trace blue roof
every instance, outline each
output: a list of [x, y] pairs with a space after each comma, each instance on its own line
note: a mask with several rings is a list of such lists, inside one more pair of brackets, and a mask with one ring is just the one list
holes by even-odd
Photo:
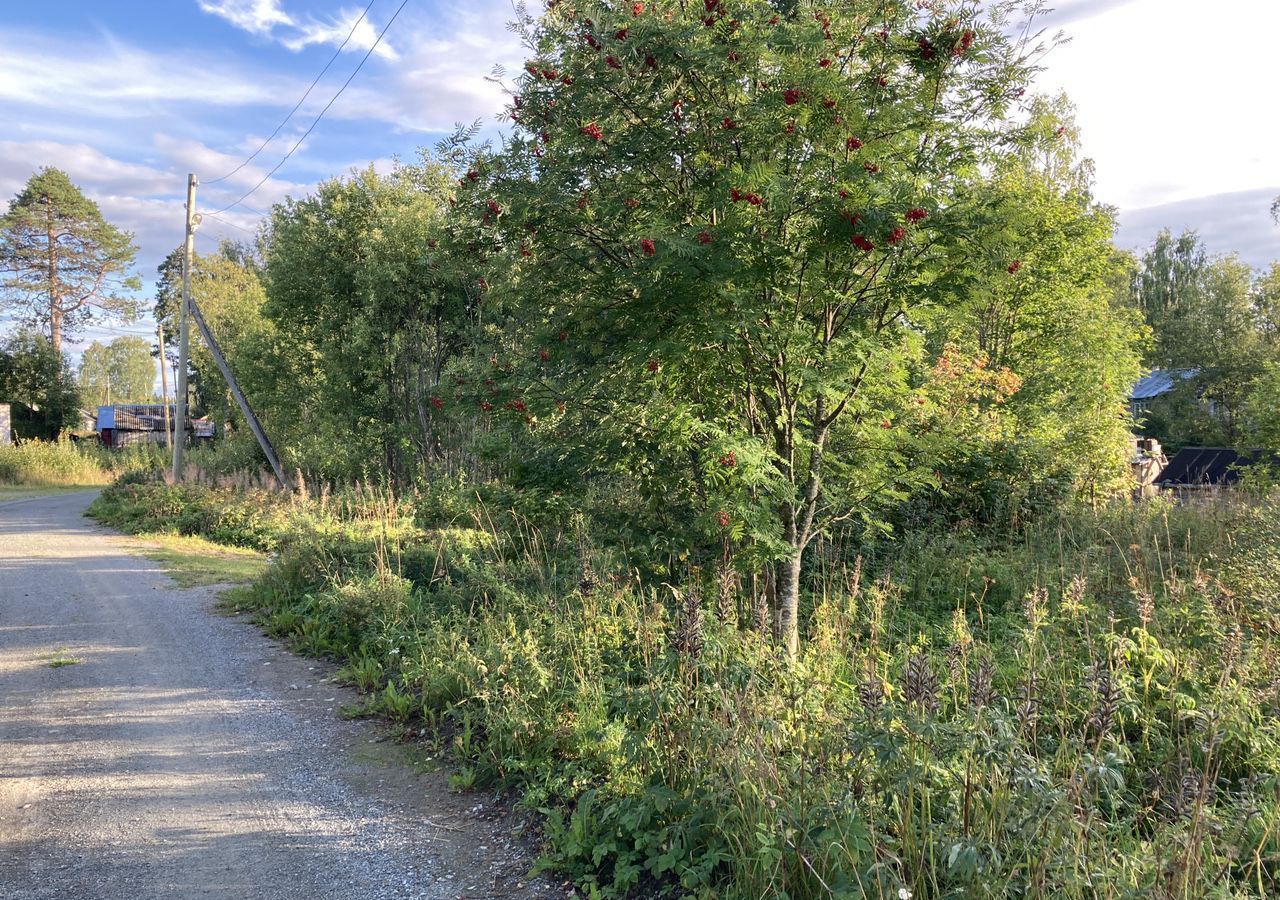
[[1153, 398], [1169, 392], [1175, 387], [1177, 382], [1191, 378], [1198, 374], [1198, 369], [1171, 369], [1167, 370], [1155, 369], [1137, 381], [1131, 390], [1130, 395], [1130, 400], [1140, 400]]

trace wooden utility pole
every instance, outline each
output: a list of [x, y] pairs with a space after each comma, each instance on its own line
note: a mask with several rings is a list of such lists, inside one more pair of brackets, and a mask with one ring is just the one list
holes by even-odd
[[169, 407], [169, 396], [165, 349], [162, 324], [157, 321], [157, 336], [160, 374], [162, 385], [162, 404], [166, 436], [166, 445], [172, 449], [173, 441], [172, 424]]
[[195, 196], [197, 180], [193, 172], [188, 175], [182, 293], [182, 303], [180, 312], [179, 357], [175, 403], [175, 415], [173, 449], [173, 479], [176, 484], [182, 479], [186, 433], [189, 336], [188, 311], [190, 304], [190, 291], [194, 236], [197, 219], [195, 212]]
[[210, 351], [250, 428], [271, 465], [281, 487], [289, 487], [280, 461], [265, 432], [243, 393], [218, 344], [202, 315], [196, 302], [192, 299], [190, 303], [190, 312], [207, 346]]

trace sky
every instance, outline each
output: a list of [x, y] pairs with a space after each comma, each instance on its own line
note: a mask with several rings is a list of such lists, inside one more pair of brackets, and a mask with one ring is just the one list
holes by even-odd
[[[15, 195], [38, 166], [60, 167], [98, 203], [109, 221], [134, 233], [145, 296], [150, 298], [156, 266], [182, 240], [186, 173], [195, 172], [202, 182], [196, 207], [207, 212], [229, 205], [255, 186], [294, 146], [391, 20], [402, 0], [375, 0], [357, 26], [367, 0], [0, 0], [0, 202]], [[1046, 55], [1034, 91], [1066, 92], [1076, 105], [1084, 152], [1096, 162], [1096, 198], [1119, 209], [1118, 246], [1141, 249], [1161, 227], [1196, 230], [1213, 253], [1236, 252], [1258, 269], [1280, 258], [1280, 229], [1269, 217], [1270, 202], [1280, 193], [1280, 118], [1269, 111], [1277, 72], [1273, 36], [1280, 32], [1280, 4], [1270, 0], [1216, 0], [1210, 14], [1201, 0], [1058, 0], [1039, 25], [1070, 38]], [[479, 119], [492, 130], [505, 95], [491, 79], [495, 65], [515, 73], [525, 57], [517, 39], [504, 25], [514, 16], [509, 0], [408, 0], [351, 83], [284, 165], [240, 205], [204, 219], [197, 233], [196, 252], [210, 252], [224, 238], [249, 239], [263, 211], [286, 197], [306, 195], [319, 180], [372, 164], [385, 170], [396, 157], [410, 159], [461, 124]], [[349, 34], [351, 39], [299, 110], [252, 162], [217, 183], [266, 141]], [[154, 323], [149, 319], [91, 331], [71, 348], [122, 334], [154, 335]], [[0, 317], [0, 335], [13, 323]]]

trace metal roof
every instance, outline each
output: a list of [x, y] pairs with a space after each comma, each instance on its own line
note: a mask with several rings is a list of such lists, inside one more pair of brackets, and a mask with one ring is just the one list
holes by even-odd
[[1150, 399], [1168, 392], [1176, 386], [1177, 382], [1191, 378], [1198, 374], [1199, 369], [1155, 369], [1135, 383], [1130, 393], [1130, 400], [1137, 400]]
[[[165, 431], [165, 416], [166, 404], [116, 404], [109, 406], [98, 406], [97, 429], [112, 428], [118, 430]], [[174, 407], [171, 403], [168, 408], [170, 422], [176, 417]]]
[[1188, 447], [1177, 452], [1159, 475], [1158, 483], [1163, 486], [1223, 485], [1236, 483], [1239, 478], [1239, 467], [1248, 466], [1275, 459], [1261, 450], [1237, 450], [1229, 448], [1215, 447], [1206, 448]]

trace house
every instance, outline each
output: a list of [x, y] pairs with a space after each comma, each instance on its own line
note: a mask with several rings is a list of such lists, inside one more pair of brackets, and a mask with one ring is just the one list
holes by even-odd
[[96, 434], [97, 430], [97, 414], [81, 407], [78, 411], [78, 420], [76, 428], [73, 431], [73, 437], [77, 438], [84, 437]]
[[[173, 422], [177, 414], [173, 404], [144, 404], [121, 404], [97, 407], [96, 428], [99, 440], [105, 447], [116, 448], [145, 443], [168, 444], [168, 433], [174, 430]], [[214, 437], [215, 425], [207, 418], [188, 418], [186, 430], [195, 440], [208, 440]]]
[[117, 448], [144, 443], [164, 444], [168, 442], [168, 432], [172, 430], [175, 413], [173, 405], [155, 404], [118, 404], [98, 407], [97, 422], [97, 432], [102, 445], [111, 448]]
[[1152, 400], [1173, 391], [1179, 383], [1199, 375], [1199, 369], [1191, 369], [1155, 369], [1135, 383], [1130, 392], [1129, 403], [1130, 416], [1137, 421], [1149, 410]]
[[1157, 483], [1162, 490], [1189, 491], [1219, 488], [1236, 484], [1240, 480], [1241, 469], [1262, 463], [1276, 463], [1277, 459], [1273, 455], [1258, 449], [1241, 450], [1219, 447], [1188, 447], [1178, 451], [1159, 475]]

